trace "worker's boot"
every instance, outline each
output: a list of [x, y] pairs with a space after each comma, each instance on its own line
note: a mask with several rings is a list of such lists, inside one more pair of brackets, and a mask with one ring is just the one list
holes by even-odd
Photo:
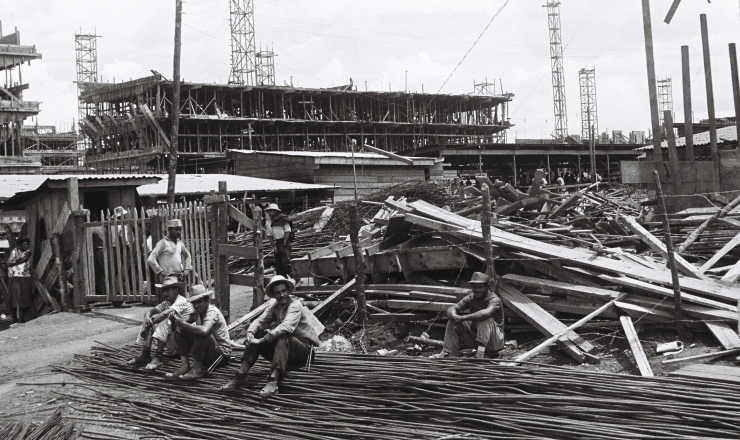
[[240, 389], [247, 385], [248, 373], [236, 373], [234, 377], [226, 384], [219, 389], [222, 391], [235, 391]]
[[263, 398], [268, 398], [273, 395], [278, 394], [279, 389], [278, 388], [278, 382], [277, 378], [269, 377], [268, 380], [267, 385], [260, 391], [259, 396]]

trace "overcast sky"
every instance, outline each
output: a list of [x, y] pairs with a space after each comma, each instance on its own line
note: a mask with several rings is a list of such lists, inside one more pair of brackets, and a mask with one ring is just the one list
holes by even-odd
[[[455, 73], [445, 82], [505, 0], [312, 0], [255, 0], [256, 47], [270, 45], [276, 53], [276, 75], [278, 85], [293, 78], [294, 86], [325, 87], [346, 84], [351, 77], [359, 88], [404, 90], [406, 70], [410, 91], [454, 93], [472, 93], [474, 81], [494, 81], [515, 96], [509, 110], [513, 125], [508, 139], [550, 137], [554, 126], [548, 28], [545, 1], [509, 1]], [[44, 58], [22, 68], [24, 82], [31, 83], [23, 98], [42, 102], [39, 124], [69, 126], [76, 115], [74, 32], [98, 33], [98, 67], [104, 81], [119, 81], [150, 75], [151, 68], [171, 79], [175, 0], [1, 0], [0, 13], [4, 35], [18, 27], [22, 44], [35, 45]], [[595, 66], [599, 130], [647, 131], [650, 125], [641, 6], [640, 0], [562, 0], [561, 13], [569, 133], [580, 134], [578, 70]], [[740, 42], [740, 12], [737, 0], [683, 0], [670, 26], [662, 22], [673, 0], [651, 0], [657, 78], [672, 77], [674, 82], [674, 110], [677, 121], [683, 121], [680, 46], [690, 45], [695, 120], [707, 117], [699, 15], [706, 12], [708, 19], [717, 116], [734, 116], [728, 52], [728, 42]], [[187, 82], [227, 82], [230, 64], [229, 0], [192, 0], [184, 2], [182, 76]]]

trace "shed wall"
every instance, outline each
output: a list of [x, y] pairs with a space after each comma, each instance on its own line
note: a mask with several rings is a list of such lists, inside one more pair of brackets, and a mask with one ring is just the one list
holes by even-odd
[[[418, 166], [357, 166], [357, 174], [358, 196], [362, 197], [392, 185], [413, 180], [425, 180], [425, 168]], [[335, 196], [336, 201], [346, 200], [354, 198], [354, 179], [352, 167], [341, 165], [320, 165], [319, 169], [315, 171], [315, 184], [336, 185]]]

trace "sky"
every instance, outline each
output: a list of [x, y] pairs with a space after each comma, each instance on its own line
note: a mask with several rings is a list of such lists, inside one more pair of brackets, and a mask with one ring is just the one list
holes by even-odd
[[[548, 22], [544, 1], [490, 0], [439, 1], [435, 0], [254, 0], [256, 46], [271, 47], [276, 54], [276, 83], [308, 87], [326, 87], [347, 84], [351, 77], [360, 90], [403, 90], [460, 94], [473, 93], [474, 82], [495, 82], [499, 91], [515, 94], [508, 110], [513, 125], [507, 138], [550, 138], [554, 128]], [[171, 79], [174, 42], [175, 0], [1, 0], [0, 15], [4, 35], [18, 27], [23, 45], [34, 45], [44, 58], [23, 67], [23, 80], [31, 85], [23, 99], [42, 102], [38, 124], [68, 128], [77, 114], [74, 33], [98, 34], [98, 68], [104, 82], [119, 82], [149, 75], [153, 69]], [[649, 131], [650, 119], [641, 0], [562, 0], [560, 7], [564, 53], [565, 85], [569, 134], [581, 134], [578, 70], [595, 67], [599, 131]], [[683, 0], [670, 25], [662, 22], [673, 0], [650, 0], [657, 78], [672, 77], [675, 120], [683, 122], [680, 47], [686, 44], [690, 47], [694, 120], [707, 118], [707, 111], [699, 15], [707, 13], [716, 116], [734, 116], [728, 44], [740, 40], [740, 3], [736, 0]], [[183, 5], [182, 78], [190, 82], [227, 83], [230, 66], [229, 0], [185, 0]]]

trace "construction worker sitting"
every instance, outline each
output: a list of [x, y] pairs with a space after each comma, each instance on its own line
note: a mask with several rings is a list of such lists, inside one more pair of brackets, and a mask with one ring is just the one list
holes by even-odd
[[[170, 315], [176, 315], [182, 319], [189, 320], [194, 310], [184, 296], [186, 284], [173, 277], [168, 277], [160, 284], [155, 285], [161, 292], [163, 302], [146, 312], [137, 343], [143, 346], [141, 355], [128, 361], [127, 365], [134, 366], [146, 364], [145, 370], [155, 370], [163, 365], [163, 354], [172, 333], [172, 329], [168, 319]], [[156, 343], [156, 351], [153, 359], [151, 355], [151, 346]]]
[[[187, 300], [193, 305], [195, 322], [191, 323], [173, 314], [170, 319], [178, 330], [175, 335], [175, 341], [181, 360], [181, 366], [176, 372], [167, 374], [167, 378], [178, 378], [182, 380], [192, 380], [202, 378], [204, 374], [215, 368], [228, 365], [231, 352], [231, 342], [228, 330], [228, 323], [219, 309], [210, 303], [212, 292], [208, 291], [193, 295]], [[191, 356], [193, 361], [191, 369], [190, 360]]]
[[[448, 320], [445, 333], [443, 349], [441, 353], [429, 357], [434, 358], [441, 358], [458, 355], [462, 344], [472, 348], [477, 348], [476, 357], [481, 359], [486, 355], [494, 358], [504, 346], [504, 336], [503, 323], [504, 317], [501, 300], [494, 291], [495, 289], [489, 276], [480, 272], [475, 272], [469, 283], [473, 292], [447, 310]], [[461, 313], [467, 309], [468, 313]]]
[[233, 379], [220, 389], [225, 390], [236, 390], [246, 385], [249, 370], [256, 362], [260, 355], [272, 363], [272, 369], [267, 384], [260, 392], [260, 397], [268, 397], [278, 392], [278, 381], [285, 377], [287, 366], [299, 366], [310, 362], [313, 356], [313, 348], [319, 345], [318, 336], [324, 331], [324, 327], [313, 314], [298, 300], [290, 296], [295, 287], [292, 279], [277, 275], [272, 277], [265, 290], [265, 294], [271, 297], [268, 307], [259, 318], [252, 323], [248, 329], [245, 352], [240, 369]]

